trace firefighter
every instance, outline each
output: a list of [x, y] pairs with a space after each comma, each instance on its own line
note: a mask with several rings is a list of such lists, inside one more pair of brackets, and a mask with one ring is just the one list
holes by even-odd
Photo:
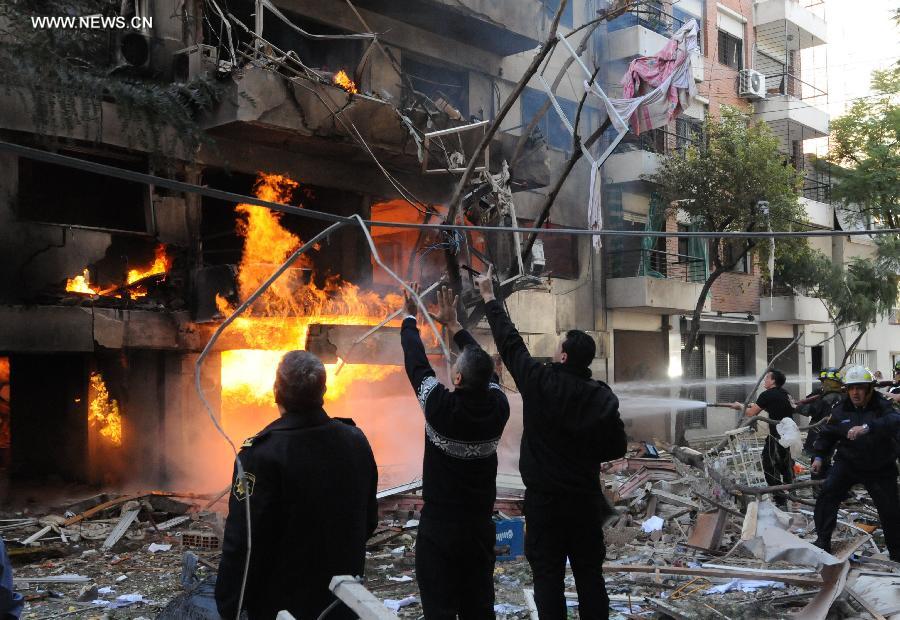
[[817, 498], [814, 515], [817, 534], [815, 544], [826, 551], [831, 552], [831, 537], [836, 525], [838, 509], [854, 484], [864, 484], [878, 512], [891, 560], [900, 562], [900, 503], [893, 440], [900, 427], [900, 414], [875, 389], [874, 377], [866, 367], [850, 366], [844, 375], [843, 382], [847, 390], [846, 396], [832, 409], [827, 422], [820, 430], [814, 443], [815, 457], [811, 467], [812, 473], [818, 473], [824, 466], [825, 461], [836, 447], [834, 462]]
[[422, 509], [416, 545], [416, 574], [424, 616], [430, 619], [494, 619], [494, 572], [496, 532], [492, 517], [496, 494], [497, 448], [509, 414], [509, 405], [495, 372], [494, 360], [458, 322], [456, 310], [458, 299], [445, 286], [438, 293], [438, 321], [445, 325], [460, 352], [451, 371], [452, 391], [439, 382], [429, 362], [416, 324], [417, 304], [415, 298], [406, 294], [405, 307], [408, 314], [401, 324], [401, 340], [407, 374], [424, 414], [425, 443], [422, 480], [424, 505]]
[[[840, 370], [833, 366], [820, 370], [819, 377], [821, 384], [820, 389], [812, 395], [817, 395], [817, 398], [799, 407], [797, 412], [802, 415], [810, 417], [810, 425], [817, 424], [828, 416], [832, 409], [843, 397], [843, 385]], [[819, 429], [809, 429], [804, 445], [804, 451], [810, 458], [814, 458], [814, 443]], [[813, 480], [825, 479], [831, 462], [831, 454], [823, 462], [818, 472], [811, 474]]]
[[603, 493], [600, 477], [601, 463], [624, 456], [627, 446], [623, 422], [620, 417], [617, 398], [606, 384], [592, 379], [590, 367], [596, 351], [595, 341], [583, 331], [571, 330], [561, 339], [552, 364], [545, 364], [533, 358], [500, 302], [494, 298], [491, 269], [476, 278], [497, 348], [522, 397], [524, 430], [521, 441], [520, 471], [526, 487], [524, 505], [526, 520], [526, 556], [532, 569], [536, 605], [541, 620], [563, 620], [567, 615], [564, 594], [564, 581], [567, 557], [571, 565], [579, 600], [579, 617], [587, 619], [609, 618], [609, 602], [602, 570], [605, 553], [602, 526], [612, 510]]
[[[363, 432], [348, 419], [330, 418], [323, 408], [326, 380], [326, 368], [316, 356], [303, 350], [285, 353], [276, 371], [273, 394], [281, 416], [243, 444], [238, 456], [245, 472], [241, 479], [235, 466], [215, 593], [219, 613], [224, 620], [238, 618], [240, 596], [249, 620], [272, 619], [283, 609], [297, 618], [317, 618], [328, 608], [328, 620], [357, 617], [343, 603], [330, 607], [337, 600], [329, 590], [330, 579], [338, 575], [362, 576], [365, 565], [365, 544], [377, 525], [377, 469], [372, 450]], [[247, 502], [250, 514], [249, 566], [245, 568], [248, 545]]]

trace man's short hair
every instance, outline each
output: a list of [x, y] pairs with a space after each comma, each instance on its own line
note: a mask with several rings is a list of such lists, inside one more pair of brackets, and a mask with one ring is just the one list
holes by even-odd
[[786, 380], [786, 376], [782, 371], [775, 369], [769, 370], [776, 387], [781, 387], [785, 384]]
[[326, 383], [326, 372], [323, 363], [312, 353], [297, 350], [286, 353], [281, 360], [277, 368], [274, 386], [275, 401], [289, 412], [302, 412], [309, 409], [314, 409], [323, 406]]
[[468, 389], [487, 389], [494, 371], [494, 362], [491, 356], [480, 347], [470, 344], [464, 347], [457, 360], [456, 367], [461, 376], [460, 387]]
[[561, 346], [563, 352], [567, 354], [566, 364], [570, 364], [577, 367], [589, 367], [595, 356], [596, 350], [596, 345], [593, 339], [583, 331], [579, 330], [569, 330], [566, 333]]

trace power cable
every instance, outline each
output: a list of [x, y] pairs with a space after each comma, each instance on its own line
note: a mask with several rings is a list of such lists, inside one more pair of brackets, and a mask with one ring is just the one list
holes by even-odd
[[[36, 160], [139, 183], [162, 187], [178, 192], [191, 193], [236, 204], [241, 203], [264, 207], [279, 212], [330, 222], [347, 222], [354, 218], [263, 200], [259, 198], [207, 187], [116, 167], [49, 152], [0, 140], [0, 151]], [[555, 235], [621, 237], [726, 238], [773, 238], [900, 235], [900, 228], [852, 230], [766, 231], [690, 231], [598, 230], [567, 228], [540, 229], [540, 235]], [[536, 229], [532, 227], [499, 227], [479, 225], [445, 224], [432, 224], [408, 222], [397, 222], [362, 219], [367, 226], [374, 227], [445, 231], [474, 231], [488, 233], [534, 233]]]

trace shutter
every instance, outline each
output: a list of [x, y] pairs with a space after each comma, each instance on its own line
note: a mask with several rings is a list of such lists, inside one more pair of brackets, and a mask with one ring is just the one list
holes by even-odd
[[[681, 387], [681, 398], [692, 400], [706, 401], [706, 386], [701, 382], [705, 379], [704, 358], [704, 336], [698, 336], [698, 346], [689, 354], [685, 349], [687, 334], [682, 332], [681, 339], [681, 351], [683, 379], [688, 385]], [[706, 418], [707, 412], [706, 408], [690, 409], [685, 412], [685, 428], [692, 429], [704, 429], [708, 426]]]
[[[718, 379], [735, 378], [742, 378], [746, 376], [746, 337], [737, 336], [718, 335], [716, 339], [716, 374]], [[746, 388], [741, 381], [734, 383], [724, 383], [719, 385], [717, 391], [717, 402], [743, 401], [746, 397]]]

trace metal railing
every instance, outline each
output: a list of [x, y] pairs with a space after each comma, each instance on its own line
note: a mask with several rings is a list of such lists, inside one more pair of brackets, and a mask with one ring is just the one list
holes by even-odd
[[[634, 3], [628, 11], [613, 21], [613, 29], [619, 29], [635, 25], [639, 25], [666, 37], [670, 37], [682, 27], [687, 21], [663, 10], [662, 3], [647, 0]], [[698, 46], [702, 52], [702, 27], [698, 33]]]
[[698, 146], [702, 143], [698, 137], [666, 130], [660, 128], [644, 132], [639, 137], [630, 132], [623, 139], [618, 148], [618, 152], [634, 150], [642, 150], [663, 155], [676, 155], [683, 156], [688, 146]]
[[608, 255], [610, 263], [610, 278], [638, 277], [643, 276], [656, 278], [678, 280], [686, 282], [703, 282], [706, 276], [704, 259], [696, 257], [650, 249], [639, 249], [617, 252], [612, 252]]
[[773, 297], [794, 297], [798, 296], [809, 297], [818, 297], [816, 291], [805, 287], [794, 287], [790, 286], [776, 278], [772, 284], [769, 280], [765, 280], [761, 283], [760, 292], [762, 296], [767, 297], [771, 295]]
[[783, 96], [788, 95], [802, 100], [815, 99], [827, 95], [827, 92], [807, 82], [803, 81], [800, 77], [790, 73], [786, 73], [774, 74], [765, 76], [767, 96]]

